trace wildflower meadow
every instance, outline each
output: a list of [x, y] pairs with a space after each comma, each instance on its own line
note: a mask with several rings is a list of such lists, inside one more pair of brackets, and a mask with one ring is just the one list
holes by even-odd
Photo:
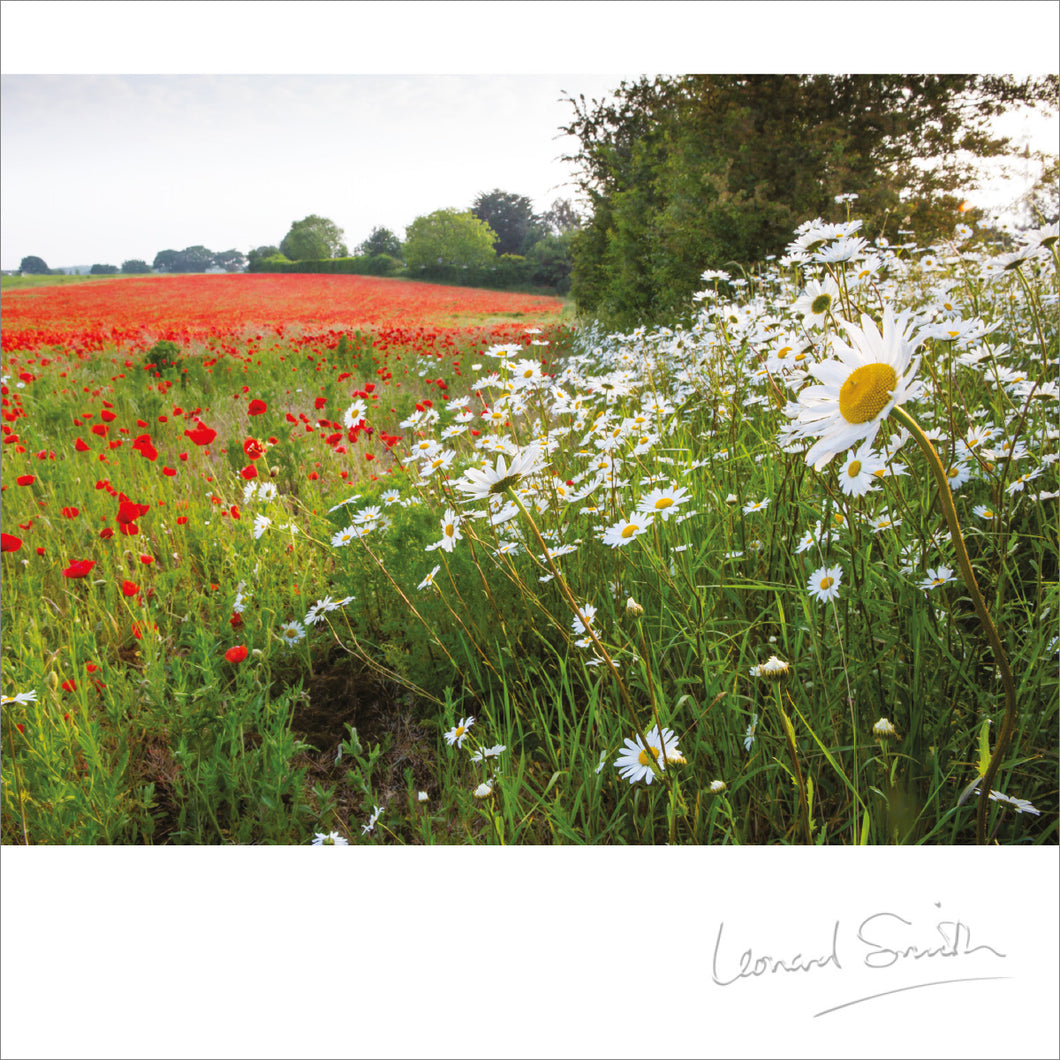
[[554, 299], [354, 276], [252, 275], [129, 278], [4, 290], [2, 304], [2, 840], [7, 844], [1056, 844], [1058, 797], [1058, 228], [1027, 231], [1016, 244], [959, 223], [950, 239], [929, 246], [873, 240], [853, 213], [845, 224], [810, 220], [794, 231], [785, 255], [749, 272], [707, 272], [682, 325], [611, 333]]

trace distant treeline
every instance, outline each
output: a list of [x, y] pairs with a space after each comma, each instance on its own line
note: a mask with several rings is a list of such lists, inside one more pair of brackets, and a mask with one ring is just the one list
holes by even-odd
[[490, 265], [458, 265], [452, 264], [409, 266], [388, 254], [369, 256], [365, 255], [326, 259], [291, 261], [276, 257], [251, 260], [246, 271], [254, 273], [289, 273], [344, 274], [395, 277], [454, 286], [469, 286], [503, 290], [537, 290], [563, 294], [570, 289], [569, 258], [551, 262], [541, 262], [517, 255], [503, 255]]

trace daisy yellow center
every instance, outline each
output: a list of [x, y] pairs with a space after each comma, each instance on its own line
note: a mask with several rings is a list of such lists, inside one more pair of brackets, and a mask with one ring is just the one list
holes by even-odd
[[782, 359], [786, 357], [790, 353], [792, 349], [790, 346], [786, 346], [777, 351], [777, 355], [778, 359]]
[[451, 537], [454, 535], [455, 531], [453, 524], [448, 524], [445, 528], [444, 534]]
[[454, 739], [457, 739], [463, 735], [465, 731], [465, 727], [461, 726], [456, 726], [454, 734]]
[[285, 636], [290, 639], [293, 639], [297, 637], [297, 630], [293, 629], [288, 629], [284, 631]]
[[857, 460], [853, 460], [849, 466], [847, 472], [849, 477], [856, 478], [860, 473], [862, 466], [861, 462]]
[[654, 505], [656, 510], [661, 510], [671, 506], [674, 502], [672, 498], [668, 497], [664, 497], [657, 500]]
[[886, 405], [897, 384], [897, 374], [892, 366], [882, 363], [872, 363], [857, 368], [848, 377], [840, 389], [839, 402], [840, 413], [847, 422], [855, 424], [865, 423], [874, 419]]
[[633, 536], [639, 528], [636, 524], [628, 524], [621, 532], [621, 538], [627, 539]]
[[825, 292], [815, 297], [811, 304], [811, 310], [814, 315], [821, 315], [828, 311], [833, 297]]
[[[652, 760], [657, 759], [660, 752], [658, 748], [650, 747], [646, 750], [642, 750], [637, 759], [642, 766], [649, 766]], [[651, 758], [648, 757], [648, 752], [650, 752]]]
[[834, 578], [825, 576], [827, 577], [822, 578], [820, 582], [820, 587], [822, 590], [826, 590], [830, 588], [834, 583]]

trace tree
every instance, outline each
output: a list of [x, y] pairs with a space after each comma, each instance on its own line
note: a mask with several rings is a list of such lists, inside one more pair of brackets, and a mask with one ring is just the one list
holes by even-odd
[[402, 244], [397, 235], [387, 228], [376, 226], [372, 231], [369, 237], [356, 248], [359, 255], [371, 257], [381, 254], [400, 259], [403, 252]]
[[280, 254], [279, 247], [272, 245], [264, 245], [253, 249], [247, 253], [247, 265], [250, 270], [256, 267], [258, 263], [265, 259]]
[[1044, 156], [1039, 159], [1043, 168], [1035, 183], [1022, 198], [1019, 204], [1023, 209], [1026, 220], [1030, 227], [1036, 227], [1048, 224], [1056, 224], [1060, 218], [1060, 159], [1056, 156]]
[[699, 285], [701, 272], [734, 261], [748, 265], [783, 250], [798, 224], [812, 218], [846, 219], [834, 197], [841, 193], [857, 193], [856, 210], [867, 235], [899, 241], [898, 228], [912, 226], [923, 244], [953, 231], [959, 204], [977, 184], [977, 161], [1011, 150], [1009, 142], [990, 133], [992, 118], [1019, 103], [1056, 105], [1057, 78], [1026, 79], [977, 75], [693, 75], [623, 83], [608, 101], [570, 99], [575, 118], [562, 130], [577, 139], [581, 147], [568, 159], [579, 167], [578, 185], [592, 206], [592, 217], [574, 240], [572, 292], [582, 308], [621, 324], [678, 314]]
[[493, 247], [497, 237], [491, 227], [468, 211], [461, 212], [454, 209], [444, 209], [417, 218], [407, 227], [405, 235], [405, 258], [410, 269], [438, 265], [475, 266], [491, 264], [495, 259]]
[[247, 258], [239, 251], [233, 248], [229, 250], [224, 251], [214, 254], [214, 265], [229, 273], [240, 272], [244, 271], [247, 265]]
[[495, 189], [489, 193], [480, 193], [472, 205], [471, 212], [474, 216], [487, 223], [497, 235], [495, 250], [497, 255], [523, 253], [534, 222], [533, 202], [527, 197]]
[[50, 274], [50, 270], [42, 258], [35, 256], [27, 256], [22, 259], [19, 270], [22, 275], [46, 275]]
[[289, 231], [280, 244], [280, 250], [289, 260], [317, 260], [348, 256], [348, 252], [343, 240], [344, 231], [331, 220], [315, 215], [309, 215], [301, 221], [293, 222]]
[[206, 272], [215, 265], [215, 254], [203, 245], [195, 245], [180, 251], [169, 249], [159, 252], [154, 259], [153, 267], [155, 271], [167, 273], [191, 273]]
[[173, 249], [167, 249], [157, 253], [153, 261], [153, 269], [158, 272], [167, 273], [182, 271], [175, 267], [179, 263], [180, 257], [179, 252]]
[[555, 235], [562, 235], [580, 228], [584, 221], [568, 199], [557, 199], [552, 203], [551, 207], [539, 217], [539, 223], [549, 233]]
[[121, 267], [122, 274], [146, 274], [151, 272], [151, 269], [146, 262], [140, 259], [131, 259], [124, 262]]
[[118, 273], [120, 269], [116, 266], [107, 264], [93, 264], [89, 271], [89, 275], [113, 275]]

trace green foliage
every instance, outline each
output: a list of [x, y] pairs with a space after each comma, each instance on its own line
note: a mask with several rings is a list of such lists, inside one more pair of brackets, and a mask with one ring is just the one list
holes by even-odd
[[625, 83], [606, 102], [571, 99], [575, 114], [564, 131], [580, 140], [580, 149], [569, 159], [581, 167], [580, 185], [593, 206], [593, 216], [575, 244], [572, 292], [580, 307], [618, 325], [677, 318], [699, 285], [701, 272], [735, 262], [747, 265], [779, 252], [798, 223], [808, 218], [844, 219], [836, 195], [855, 194], [866, 232], [900, 242], [898, 228], [913, 228], [927, 242], [952, 232], [961, 200], [975, 185], [977, 160], [1007, 151], [1008, 142], [989, 134], [989, 120], [1017, 102], [1056, 105], [1056, 77], [1030, 80], [978, 76], [774, 75], [695, 75]]
[[535, 217], [531, 200], [527, 197], [495, 189], [489, 193], [479, 193], [471, 208], [471, 213], [490, 227], [496, 235], [495, 250], [497, 255], [524, 253], [537, 234], [534, 230]]
[[170, 340], [159, 340], [145, 354], [143, 368], [153, 374], [164, 377], [175, 373], [179, 373], [182, 366], [182, 359], [183, 351], [180, 345]]
[[329, 219], [316, 215], [310, 215], [299, 221], [293, 222], [289, 231], [282, 241], [279, 248], [283, 255], [293, 261], [311, 260], [346, 257], [348, 252], [343, 241], [343, 230]]
[[219, 252], [214, 255], [214, 265], [230, 273], [241, 272], [245, 270], [247, 263], [247, 258], [239, 251], [233, 248], [225, 251]]
[[215, 265], [215, 254], [204, 246], [195, 244], [180, 251], [169, 249], [161, 251], [156, 255], [153, 264], [153, 269], [158, 272], [183, 274], [206, 272]]
[[27, 256], [22, 259], [19, 269], [20, 273], [27, 275], [47, 275], [50, 271], [43, 259], [37, 256]]
[[364, 266], [366, 273], [371, 275], [386, 276], [392, 276], [402, 271], [403, 267], [402, 263], [398, 258], [387, 253], [379, 253], [370, 256]]
[[271, 245], [263, 245], [248, 251], [246, 256], [247, 260], [247, 271], [253, 272], [258, 271], [257, 266], [263, 261], [282, 256], [278, 247]]
[[437, 266], [471, 267], [488, 265], [493, 262], [496, 235], [487, 223], [474, 216], [471, 212], [443, 209], [415, 219], [406, 229], [405, 256], [409, 269], [414, 270]]
[[368, 238], [357, 247], [356, 251], [358, 255], [371, 258], [380, 255], [387, 255], [399, 261], [402, 257], [403, 251], [401, 242], [397, 235], [387, 228], [378, 226], [372, 230]]
[[114, 275], [118, 274], [120, 270], [117, 266], [105, 264], [93, 264], [90, 269], [90, 275]]
[[121, 272], [128, 275], [141, 274], [148, 274], [152, 271], [150, 266], [146, 262], [141, 259], [131, 259], [122, 263]]

